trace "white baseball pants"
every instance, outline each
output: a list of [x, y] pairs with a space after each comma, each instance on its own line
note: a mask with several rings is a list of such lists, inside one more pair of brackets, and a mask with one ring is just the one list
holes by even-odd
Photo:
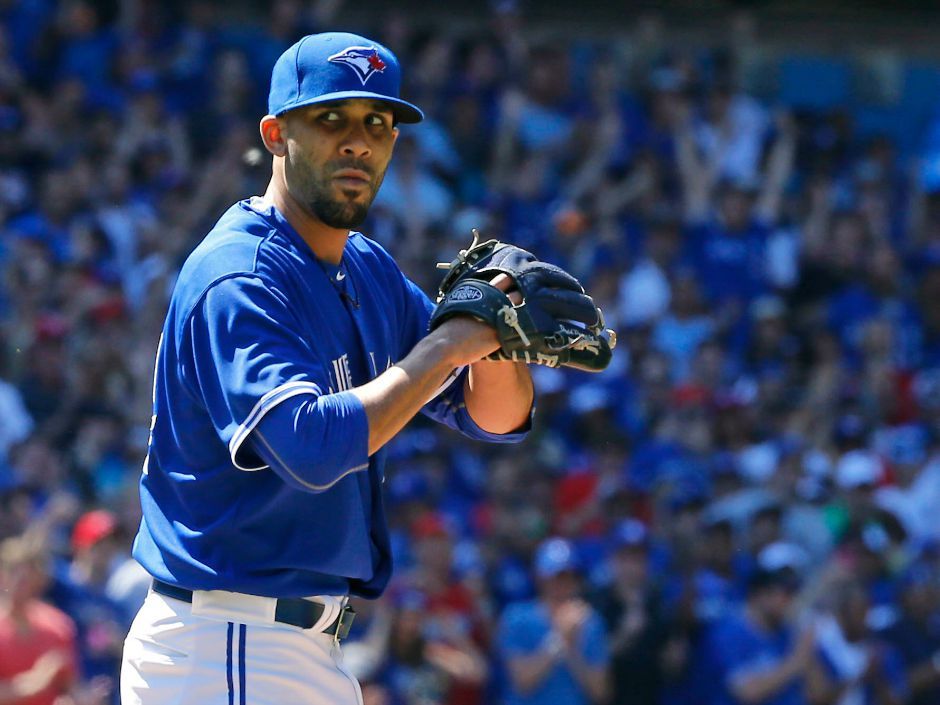
[[359, 684], [343, 667], [341, 649], [332, 636], [322, 633], [318, 626], [332, 623], [344, 603], [338, 598], [316, 598], [327, 606], [319, 624], [307, 630], [273, 621], [274, 600], [232, 593], [196, 591], [192, 604], [150, 592], [132, 625], [124, 644], [120, 687], [122, 705], [363, 705]]

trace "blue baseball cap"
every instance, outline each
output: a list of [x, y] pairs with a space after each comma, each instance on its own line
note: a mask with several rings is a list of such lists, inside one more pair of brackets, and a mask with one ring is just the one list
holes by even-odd
[[396, 56], [385, 46], [364, 37], [349, 33], [329, 32], [306, 36], [290, 47], [279, 57], [272, 71], [268, 103], [268, 114], [278, 116], [292, 109], [319, 103], [359, 98], [369, 98], [389, 103], [398, 121], [405, 123], [418, 123], [425, 117], [420, 109], [399, 97], [400, 83], [400, 67]]
[[541, 543], [536, 551], [533, 563], [535, 574], [540, 578], [548, 578], [553, 577], [563, 572], [576, 571], [579, 566], [573, 545], [567, 540], [560, 538], [550, 538]]
[[636, 519], [629, 518], [623, 520], [616, 525], [612, 533], [612, 537], [615, 548], [619, 549], [626, 548], [640, 548], [645, 549], [648, 545], [648, 532], [644, 524]]

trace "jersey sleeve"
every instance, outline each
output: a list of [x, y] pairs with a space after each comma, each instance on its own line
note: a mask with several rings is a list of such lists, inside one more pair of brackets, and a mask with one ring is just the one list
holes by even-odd
[[308, 491], [322, 491], [350, 472], [368, 467], [368, 424], [362, 402], [350, 391], [326, 394], [328, 376], [285, 298], [273, 287], [261, 279], [246, 275], [225, 279], [212, 285], [186, 321], [179, 355], [188, 387], [202, 402], [221, 441], [227, 445], [234, 467], [251, 472], [269, 467], [290, 484]]
[[[529, 432], [534, 411], [534, 403], [526, 424], [521, 428], [510, 433], [498, 434], [490, 433], [480, 428], [467, 411], [464, 400], [465, 382], [469, 371], [469, 367], [461, 367], [454, 371], [445, 381], [429, 402], [422, 409], [423, 414], [455, 430], [472, 439], [497, 443], [517, 443], [524, 439]], [[435, 303], [416, 285], [404, 277], [407, 300], [405, 308], [405, 324], [401, 327], [405, 334], [399, 359], [405, 356], [428, 332], [428, 325]]]

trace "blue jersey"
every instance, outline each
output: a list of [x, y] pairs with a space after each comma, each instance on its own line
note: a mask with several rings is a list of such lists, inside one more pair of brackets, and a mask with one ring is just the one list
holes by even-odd
[[[774, 631], [763, 631], [753, 624], [743, 612], [731, 614], [712, 626], [708, 634], [706, 653], [711, 656], [709, 677], [720, 680], [715, 684], [711, 701], [712, 705], [743, 705], [732, 693], [732, 684], [736, 680], [776, 668], [784, 661], [793, 648], [794, 633], [785, 627]], [[794, 679], [761, 703], [767, 705], [805, 705], [802, 680]]]
[[[545, 606], [539, 601], [512, 604], [503, 612], [497, 634], [497, 641], [503, 657], [508, 659], [531, 657], [544, 648], [544, 642], [552, 632], [551, 619]], [[528, 692], [517, 692], [510, 684], [505, 701], [512, 705], [588, 705], [590, 699], [567, 664], [561, 661], [553, 665], [542, 681]], [[599, 615], [592, 609], [578, 636], [576, 647], [582, 659], [593, 669], [602, 669], [608, 665], [609, 656], [603, 623]]]
[[[339, 268], [322, 263], [278, 211], [256, 197], [233, 205], [185, 262], [172, 297], [157, 354], [151, 439], [140, 485], [143, 519], [134, 544], [134, 556], [157, 579], [192, 590], [223, 590], [275, 597], [354, 594], [374, 598], [385, 588], [391, 572], [391, 555], [381, 493], [385, 451], [368, 456], [368, 423], [363, 405], [350, 390], [371, 380], [404, 357], [425, 334], [432, 304], [378, 244], [355, 232], [349, 236]], [[463, 404], [463, 370], [422, 410], [433, 418], [476, 439], [509, 442], [521, 439], [525, 432], [501, 435], [487, 434], [474, 423]]]

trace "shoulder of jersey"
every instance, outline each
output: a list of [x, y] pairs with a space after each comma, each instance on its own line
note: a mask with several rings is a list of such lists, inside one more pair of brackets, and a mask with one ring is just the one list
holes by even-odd
[[376, 241], [358, 232], [352, 231], [349, 240], [349, 246], [356, 250], [359, 256], [366, 261], [370, 261], [386, 270], [394, 271], [398, 270], [398, 266], [394, 259], [383, 246]]
[[274, 227], [256, 212], [239, 202], [226, 211], [200, 244], [189, 255], [180, 271], [175, 297], [193, 302], [214, 283], [222, 279], [240, 274], [253, 275], [268, 271], [273, 260], [289, 256], [287, 249], [270, 246], [269, 241], [273, 238], [283, 237]]

